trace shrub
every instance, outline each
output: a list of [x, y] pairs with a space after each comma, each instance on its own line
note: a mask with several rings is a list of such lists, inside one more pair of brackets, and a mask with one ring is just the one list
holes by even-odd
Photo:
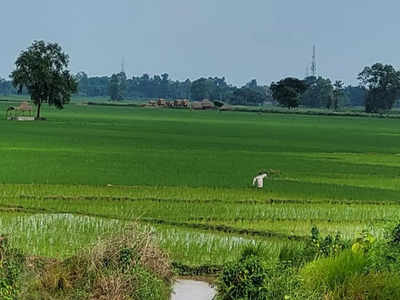
[[24, 269], [25, 258], [21, 251], [14, 249], [9, 246], [8, 241], [6, 237], [0, 236], [0, 299], [15, 299], [19, 289], [19, 280], [22, 273]]
[[346, 299], [350, 300], [355, 299], [361, 300], [378, 299], [400, 299], [400, 275], [396, 273], [382, 272], [376, 272], [362, 275], [358, 275], [354, 276], [345, 283], [335, 288], [335, 290], [326, 294], [325, 299], [330, 300], [339, 300]]
[[268, 278], [266, 281], [266, 299], [293, 299], [290, 297], [297, 295], [298, 291], [301, 286], [301, 283], [299, 279], [298, 272], [298, 268], [289, 267], [281, 263], [277, 263], [267, 267]]
[[314, 226], [311, 230], [311, 238], [307, 246], [309, 252], [314, 252], [316, 257], [326, 257], [339, 254], [342, 250], [346, 248], [346, 244], [341, 238], [340, 234], [338, 232], [334, 237], [330, 234], [323, 238], [321, 237], [318, 228]]
[[335, 236], [327, 235], [325, 238], [321, 237], [318, 228], [314, 226], [311, 230], [311, 234], [305, 245], [302, 247], [296, 247], [286, 246], [281, 249], [279, 255], [279, 261], [283, 264], [287, 266], [298, 267], [317, 258], [322, 257], [334, 256], [339, 254], [343, 250], [348, 247], [348, 243], [342, 240], [340, 235], [336, 234]]
[[242, 299], [267, 299], [266, 281], [268, 276], [265, 264], [261, 256], [261, 252], [258, 247], [250, 246], [243, 251], [239, 260], [235, 262], [227, 263], [217, 281], [217, 300]]
[[134, 227], [125, 230], [121, 235], [100, 241], [91, 248], [86, 249], [74, 256], [61, 262], [53, 262], [45, 264], [41, 270], [34, 272], [34, 279], [25, 288], [19, 299], [122, 299], [153, 300], [168, 298], [170, 293], [170, 282], [172, 275], [168, 257], [153, 244], [150, 233], [144, 230]]
[[368, 263], [367, 257], [360, 253], [356, 253], [350, 250], [345, 250], [337, 256], [331, 257], [321, 258], [310, 263], [300, 270], [300, 275], [302, 279], [304, 288], [311, 291], [320, 291], [325, 292], [330, 290], [334, 290], [337, 285], [343, 284], [352, 277], [363, 273]]

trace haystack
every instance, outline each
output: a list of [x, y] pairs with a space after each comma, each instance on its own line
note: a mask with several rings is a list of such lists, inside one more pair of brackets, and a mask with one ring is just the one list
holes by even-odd
[[231, 111], [233, 110], [233, 106], [225, 104], [223, 106], [218, 109], [221, 111]]
[[191, 108], [196, 110], [200, 110], [204, 108], [203, 107], [202, 103], [197, 101], [193, 101], [191, 104]]
[[179, 99], [176, 99], [174, 102], [174, 106], [177, 107], [183, 107], [183, 101]]
[[209, 100], [207, 99], [203, 99], [201, 102], [203, 109], [215, 109], [215, 104]]
[[182, 100], [183, 102], [183, 106], [186, 108], [190, 107], [190, 101], [187, 99]]
[[161, 98], [157, 101], [157, 105], [160, 106], [166, 106], [166, 100]]

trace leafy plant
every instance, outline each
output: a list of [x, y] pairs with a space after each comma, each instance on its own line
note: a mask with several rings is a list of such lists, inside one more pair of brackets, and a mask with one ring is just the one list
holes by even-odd
[[226, 264], [217, 282], [217, 288], [218, 294], [216, 300], [245, 299], [266, 299], [267, 292], [266, 283], [268, 277], [267, 270], [265, 263], [262, 257], [260, 257], [260, 250], [253, 246], [245, 249], [238, 261], [229, 263]]
[[17, 294], [19, 289], [19, 278], [23, 271], [24, 267], [25, 258], [21, 251], [17, 249], [11, 248], [8, 243], [8, 239], [4, 236], [0, 236], [0, 293], [1, 299], [16, 299]]
[[357, 238], [355, 243], [352, 246], [352, 251], [356, 253], [367, 253], [371, 248], [374, 243], [375, 243], [376, 239], [375, 237], [366, 230], [365, 230], [361, 232], [360, 237]]

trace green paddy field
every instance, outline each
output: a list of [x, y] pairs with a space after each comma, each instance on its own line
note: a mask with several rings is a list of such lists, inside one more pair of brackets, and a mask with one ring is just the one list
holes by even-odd
[[[47, 121], [33, 122], [20, 122], [0, 120], [0, 232], [9, 235], [12, 244], [34, 255], [61, 258], [68, 257], [102, 236], [116, 233], [132, 222], [139, 222], [154, 232], [154, 236], [176, 264], [192, 267], [218, 265], [237, 257], [245, 245], [258, 243], [273, 260], [284, 245], [300, 245], [315, 224], [323, 234], [340, 232], [344, 238], [352, 239], [364, 229], [371, 228], [379, 238], [383, 226], [400, 220], [400, 120], [362, 117], [346, 117], [177, 110], [90, 106], [74, 103], [60, 111], [46, 107], [42, 112]], [[258, 171], [274, 169], [273, 176], [267, 180], [262, 191], [251, 188], [251, 179]], [[0, 100], [0, 114], [4, 115], [8, 103]]]

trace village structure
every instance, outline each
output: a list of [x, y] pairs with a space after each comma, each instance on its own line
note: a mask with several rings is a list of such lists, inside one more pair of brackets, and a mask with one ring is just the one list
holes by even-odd
[[6, 119], [8, 120], [29, 121], [34, 120], [33, 111], [33, 107], [27, 101], [23, 101], [19, 106], [9, 106], [6, 111]]
[[225, 105], [219, 108], [211, 101], [207, 99], [204, 99], [200, 101], [191, 101], [187, 99], [165, 100], [167, 99], [160, 99], [156, 100], [151, 100], [147, 103], [143, 104], [143, 107], [147, 107], [170, 108], [187, 109], [200, 110], [211, 110], [215, 109], [224, 110], [232, 110], [231, 106]]

